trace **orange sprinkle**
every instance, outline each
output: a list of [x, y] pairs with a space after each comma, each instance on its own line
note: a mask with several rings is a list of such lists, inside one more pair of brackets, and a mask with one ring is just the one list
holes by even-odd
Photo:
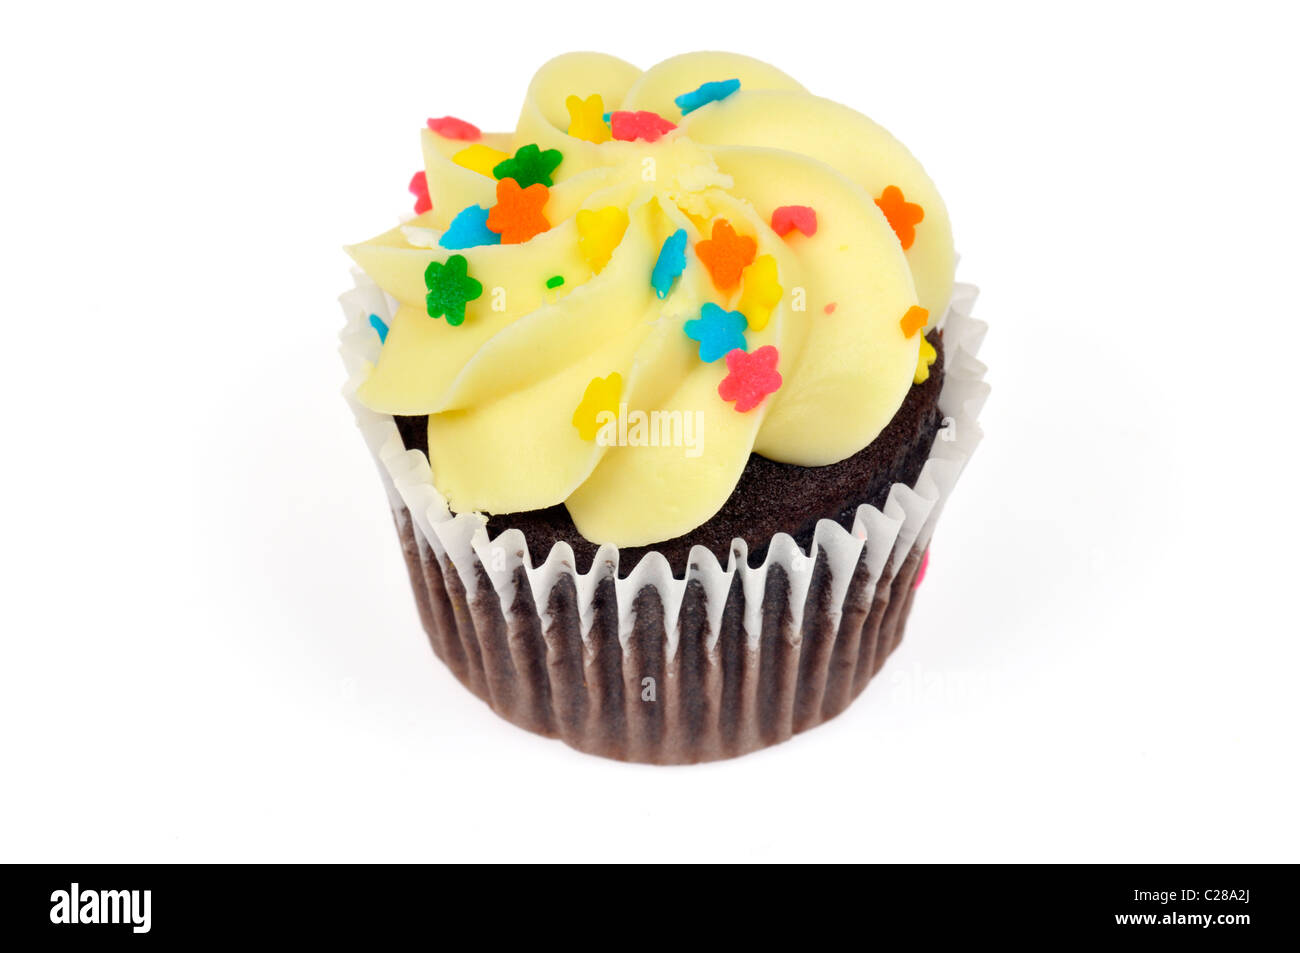
[[486, 223], [488, 229], [501, 235], [501, 243], [508, 244], [525, 242], [550, 228], [549, 223], [542, 212], [549, 198], [549, 189], [541, 183], [536, 183], [523, 190], [514, 178], [505, 178], [498, 181], [496, 190], [497, 203], [489, 212]]
[[926, 325], [929, 314], [928, 310], [919, 306], [911, 306], [900, 320], [900, 325], [906, 338], [910, 338]]
[[887, 186], [875, 202], [887, 219], [890, 225], [895, 232], [904, 250], [910, 249], [915, 239], [915, 226], [924, 219], [924, 210], [921, 205], [907, 202], [901, 189], [893, 185]]
[[696, 254], [709, 271], [715, 287], [720, 291], [730, 291], [739, 284], [742, 272], [755, 258], [757, 247], [755, 239], [748, 236], [740, 236], [726, 219], [718, 219], [713, 222], [711, 238], [700, 241], [695, 246]]

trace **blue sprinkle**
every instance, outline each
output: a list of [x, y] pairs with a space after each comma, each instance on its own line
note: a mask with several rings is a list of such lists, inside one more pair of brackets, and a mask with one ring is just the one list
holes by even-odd
[[742, 84], [738, 78], [724, 81], [705, 82], [695, 90], [676, 97], [674, 101], [680, 109], [683, 116], [711, 102], [720, 101], [738, 90]]
[[685, 322], [684, 329], [687, 337], [699, 343], [699, 358], [706, 363], [717, 361], [734, 349], [747, 350], [744, 332], [747, 327], [747, 318], [741, 312], [727, 311], [713, 303], [706, 303], [702, 306], [700, 318]]
[[381, 344], [385, 343], [389, 328], [387, 324], [376, 314], [369, 314], [369, 322], [376, 332], [380, 340]]
[[456, 215], [439, 241], [440, 246], [447, 249], [458, 250], [479, 246], [500, 244], [501, 234], [492, 231], [485, 226], [490, 210], [476, 205], [471, 205]]
[[604, 112], [603, 115], [603, 122], [609, 123], [611, 119], [612, 112]]
[[650, 283], [661, 300], [667, 296], [674, 282], [683, 273], [686, 263], [687, 232], [683, 229], [679, 229], [665, 240], [653, 269]]

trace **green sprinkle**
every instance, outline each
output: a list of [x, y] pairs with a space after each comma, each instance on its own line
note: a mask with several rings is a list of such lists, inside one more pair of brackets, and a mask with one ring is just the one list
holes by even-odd
[[546, 287], [549, 289], [554, 289], [564, 284], [564, 278], [560, 275], [556, 275], [546, 280]]

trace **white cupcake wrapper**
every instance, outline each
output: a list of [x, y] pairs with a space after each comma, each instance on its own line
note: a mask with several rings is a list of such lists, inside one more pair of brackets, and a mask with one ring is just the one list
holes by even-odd
[[[444, 578], [453, 571], [464, 592], [464, 606], [478, 605], [480, 585], [489, 584], [507, 618], [516, 604], [518, 580], [524, 578], [544, 632], [560, 623], [550, 613], [556, 586], [572, 583], [583, 643], [590, 649], [592, 626], [596, 623], [598, 590], [609, 579], [616, 594], [619, 643], [626, 657], [636, 626], [636, 602], [647, 587], [657, 592], [663, 613], [664, 658], [670, 666], [678, 653], [680, 612], [692, 583], [703, 588], [706, 620], [705, 651], [714, 654], [737, 573], [744, 598], [742, 626], [749, 652], [758, 652], [774, 569], [788, 581], [789, 619], [803, 621], [815, 564], [823, 557], [830, 576], [823, 624], [838, 627], [852, 581], [867, 579], [865, 591], [853, 593], [853, 605], [877, 605], [876, 585], [897, 578], [910, 554], [917, 563], [932, 535], [937, 518], [982, 435], [977, 419], [990, 390], [983, 379], [986, 368], [976, 357], [987, 326], [970, 315], [978, 289], [959, 283], [942, 322], [946, 373], [938, 407], [946, 419], [914, 488], [896, 482], [883, 508], [861, 505], [850, 530], [827, 518], [818, 522], [809, 552], [803, 552], [788, 533], [774, 536], [762, 565], [749, 567], [746, 542], [734, 539], [725, 567], [704, 546], [693, 547], [682, 578], [677, 578], [662, 554], [646, 554], [625, 578], [618, 577], [619, 549], [602, 545], [586, 573], [578, 573], [570, 545], [557, 542], [539, 563], [533, 560], [522, 532], [510, 529], [491, 541], [481, 514], [453, 514], [434, 485], [425, 454], [406, 449], [392, 418], [366, 409], [355, 398], [356, 389], [378, 357], [381, 343], [368, 318], [373, 313], [390, 324], [396, 304], [362, 273], [354, 272], [356, 287], [340, 298], [348, 320], [341, 334], [341, 351], [349, 377], [344, 393], [378, 466], [401, 533], [410, 520], [417, 545], [429, 548]], [[556, 731], [577, 747], [636, 760], [698, 760], [727, 756], [771, 742], [752, 739], [728, 750], [673, 748], [669, 751], [626, 750], [587, 743], [585, 736], [567, 735], [562, 726]], [[504, 711], [480, 690], [500, 713], [536, 730], [546, 730]], [[795, 624], [791, 637], [797, 645], [801, 626]]]

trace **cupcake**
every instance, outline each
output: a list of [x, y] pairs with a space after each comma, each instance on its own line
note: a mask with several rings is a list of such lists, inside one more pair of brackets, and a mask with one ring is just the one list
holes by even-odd
[[774, 744], [837, 715], [861, 692], [900, 642], [939, 512], [981, 434], [976, 419], [987, 390], [975, 355], [984, 327], [969, 316], [975, 289], [954, 283], [955, 255], [946, 206], [918, 161], [886, 131], [856, 111], [810, 93], [784, 72], [744, 56], [712, 52], [681, 55], [644, 71], [608, 55], [575, 52], [547, 62], [531, 81], [515, 132], [495, 135], [455, 117], [430, 118], [421, 132], [424, 168], [411, 181], [416, 217], [348, 250], [360, 270], [343, 300], [347, 395], [385, 484], [423, 626], [435, 652], [465, 686], [514, 724], [601, 756], [652, 763], [688, 763], [731, 757]]

